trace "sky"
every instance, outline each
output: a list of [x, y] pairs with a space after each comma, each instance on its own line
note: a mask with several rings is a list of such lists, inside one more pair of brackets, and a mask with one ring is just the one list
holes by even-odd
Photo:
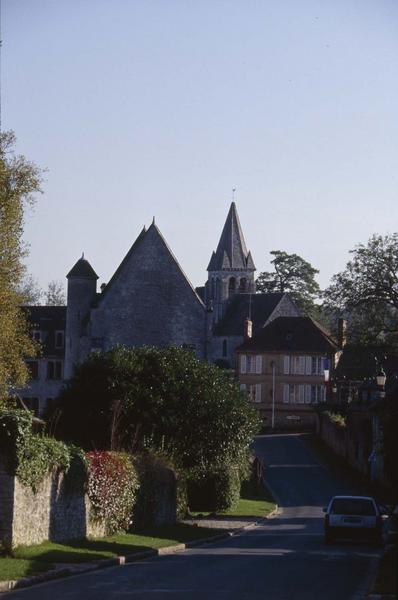
[[300, 255], [321, 271], [317, 281], [325, 288], [333, 274], [344, 269], [350, 250], [374, 234], [397, 232], [398, 163], [398, 3], [394, 0], [2, 0], [2, 129], [16, 131], [18, 151], [45, 169], [43, 189], [34, 209], [26, 214], [25, 240], [31, 245], [27, 268], [44, 288], [50, 280], [61, 280], [83, 252], [103, 282], [108, 281], [144, 225], [150, 225], [153, 217], [194, 286], [204, 284], [210, 254], [216, 248], [232, 197], [232, 188], [236, 188], [235, 199], [247, 244], [259, 272], [270, 268], [270, 250], [282, 250]]

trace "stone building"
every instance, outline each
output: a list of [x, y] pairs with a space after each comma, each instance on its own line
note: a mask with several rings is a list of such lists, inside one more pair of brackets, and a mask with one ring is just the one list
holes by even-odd
[[238, 366], [237, 370], [241, 388], [246, 390], [250, 399], [258, 410], [265, 425], [280, 428], [301, 426], [305, 428], [314, 426], [316, 414], [313, 407], [326, 401], [325, 370], [328, 379], [332, 377], [342, 350], [338, 344], [324, 328], [310, 317], [278, 317], [260, 330], [253, 337], [247, 335], [246, 340], [236, 350]]
[[[244, 341], [245, 324], [250, 317], [254, 334], [278, 316], [299, 316], [298, 309], [287, 294], [255, 294], [255, 266], [251, 253], [247, 250], [235, 203], [232, 202], [216, 251], [211, 254], [206, 285], [195, 289], [187, 278], [155, 223], [143, 229], [108, 283], [97, 290], [98, 275], [85, 257], [80, 258], [68, 273], [67, 307], [56, 307], [64, 324], [59, 330], [65, 335], [65, 343], [58, 357], [63, 379], [70, 379], [74, 365], [80, 363], [93, 350], [106, 350], [118, 344], [129, 346], [180, 346], [189, 348], [200, 358], [227, 368], [235, 368], [235, 348]], [[53, 359], [44, 346], [41, 386], [33, 387], [33, 380], [23, 394], [41, 413], [48, 398], [54, 398], [47, 372], [47, 362]], [[53, 307], [34, 307], [33, 320], [37, 321], [40, 314]], [[55, 336], [59, 329], [53, 328], [51, 336]], [[59, 387], [63, 381], [57, 379]]]

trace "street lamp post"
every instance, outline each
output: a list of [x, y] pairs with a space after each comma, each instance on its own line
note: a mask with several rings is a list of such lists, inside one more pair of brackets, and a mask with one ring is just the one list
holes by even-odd
[[386, 374], [382, 366], [381, 365], [376, 376], [377, 389], [377, 393], [378, 399], [382, 400], [385, 396], [385, 392]]

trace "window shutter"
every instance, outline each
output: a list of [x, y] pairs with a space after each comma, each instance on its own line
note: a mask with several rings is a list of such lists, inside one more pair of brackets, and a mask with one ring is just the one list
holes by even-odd
[[289, 385], [287, 384], [283, 384], [283, 402], [285, 403], [289, 403]]
[[256, 358], [256, 374], [261, 374], [262, 372], [262, 357], [261, 355], [257, 355]]
[[311, 403], [311, 387], [310, 385], [306, 385], [305, 388], [305, 403]]
[[306, 365], [306, 374], [311, 375], [312, 371], [311, 370], [311, 356], [307, 356], [305, 357]]
[[305, 389], [304, 385], [299, 385], [299, 395], [298, 402], [300, 403], [304, 403], [305, 397]]
[[305, 375], [305, 369], [306, 363], [305, 356], [300, 356], [299, 359], [299, 374], [303, 375], [304, 373]]
[[289, 374], [290, 372], [290, 357], [288, 356], [284, 356], [284, 374]]
[[246, 372], [246, 355], [243, 355], [243, 353], [240, 357], [240, 372], [243, 374], [247, 373]]
[[256, 384], [255, 387], [255, 402], [261, 402], [261, 384]]

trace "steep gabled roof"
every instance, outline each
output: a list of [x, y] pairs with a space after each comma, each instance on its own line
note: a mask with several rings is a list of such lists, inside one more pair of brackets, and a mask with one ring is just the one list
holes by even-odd
[[244, 323], [250, 314], [253, 325], [253, 331], [263, 327], [270, 316], [284, 296], [282, 293], [262, 294], [239, 294], [235, 295], [228, 306], [225, 314], [222, 320], [215, 326], [214, 335], [226, 336], [230, 335], [243, 336], [244, 330]]
[[256, 332], [252, 339], [247, 340], [236, 349], [242, 351], [253, 351], [262, 352], [267, 351], [284, 352], [294, 352], [335, 353], [340, 350], [336, 342], [326, 330], [310, 317], [278, 317], [266, 326]]
[[217, 248], [216, 252], [213, 253], [208, 266], [208, 271], [213, 271], [227, 269], [256, 270], [250, 253], [248, 253], [239, 219], [235, 203], [232, 202]]
[[196, 291], [181, 267], [178, 261], [172, 252], [165, 239], [155, 223], [154, 221], [148, 229], [144, 227], [117, 269], [109, 282], [106, 286], [103, 293], [96, 297], [96, 303], [97, 305], [108, 295], [110, 290], [124, 268], [130, 261], [136, 251], [142, 244], [146, 243], [153, 248], [158, 244], [162, 245], [164, 247], [177, 268], [182, 278], [190, 289], [198, 302], [204, 307], [203, 303]]

